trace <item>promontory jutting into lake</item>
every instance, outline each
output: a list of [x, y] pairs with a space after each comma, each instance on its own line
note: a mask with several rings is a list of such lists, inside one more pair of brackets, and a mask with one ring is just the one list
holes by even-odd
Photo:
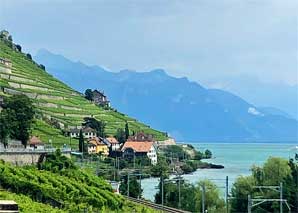
[[249, 213], [278, 212], [283, 213], [298, 212], [298, 132], [297, 13], [298, 3], [290, 0], [233, 1], [229, 0], [213, 1], [131, 1], [125, 0], [103, 1], [14, 1], [0, 0], [0, 212], [25, 213], [45, 212], [66, 213], [124, 212], [155, 213], [165, 212], [174, 213]]

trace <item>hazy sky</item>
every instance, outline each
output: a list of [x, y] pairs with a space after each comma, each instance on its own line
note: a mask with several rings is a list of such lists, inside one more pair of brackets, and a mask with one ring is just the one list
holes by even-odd
[[298, 0], [196, 0], [192, 1], [158, 0], [137, 0], [133, 1], [119, 0], [75, 0], [0, 0], [0, 29], [4, 28], [11, 32], [15, 42], [22, 44], [23, 48], [34, 55], [38, 49], [45, 48], [55, 53], [59, 53], [73, 60], [78, 60], [90, 64], [98, 64], [115, 71], [122, 69], [133, 69], [141, 71], [146, 71], [156, 68], [164, 68], [169, 73], [176, 76], [185, 76], [208, 85], [209, 82], [220, 84], [231, 76], [246, 76], [268, 82], [281, 82], [289, 84], [297, 84], [298, 80], [297, 55], [297, 22]]

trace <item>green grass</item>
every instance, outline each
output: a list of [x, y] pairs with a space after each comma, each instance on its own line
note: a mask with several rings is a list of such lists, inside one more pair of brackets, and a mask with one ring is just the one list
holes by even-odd
[[[140, 131], [152, 134], [156, 140], [163, 140], [167, 139], [166, 134], [162, 132], [152, 129], [148, 126], [139, 122], [136, 120], [116, 111], [102, 108], [95, 105], [86, 100], [82, 95], [63, 83], [56, 79], [45, 71], [39, 68], [37, 64], [27, 58], [25, 54], [14, 51], [1, 40], [0, 41], [0, 57], [9, 59], [13, 62], [12, 76], [25, 79], [0, 79], [0, 87], [14, 89], [14, 90], [28, 94], [32, 94], [43, 95], [40, 97], [33, 100], [38, 113], [55, 118], [60, 122], [68, 126], [75, 126], [80, 125], [83, 121], [83, 117], [92, 115], [96, 118], [105, 122], [106, 122], [106, 133], [109, 135], [114, 135], [118, 128], [124, 128], [125, 123], [128, 122], [130, 130], [135, 132]], [[61, 131], [53, 128], [42, 121], [36, 123], [33, 129], [33, 134], [39, 135], [43, 140], [47, 141], [53, 138], [53, 144], [69, 144], [69, 139], [61, 135]], [[34, 86], [34, 88], [13, 88], [8, 82], [30, 86]], [[54, 97], [63, 98], [62, 100], [50, 99], [43, 97], [42, 96], [48, 95], [54, 98]], [[56, 104], [59, 108], [45, 106], [46, 103]], [[46, 91], [41, 88], [47, 88], [50, 91]], [[26, 79], [31, 81], [26, 83]]]

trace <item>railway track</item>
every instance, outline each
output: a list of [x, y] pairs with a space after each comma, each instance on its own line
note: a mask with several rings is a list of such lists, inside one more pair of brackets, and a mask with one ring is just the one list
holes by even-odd
[[176, 209], [171, 207], [163, 206], [162, 205], [153, 203], [145, 200], [133, 198], [131, 197], [123, 196], [127, 199], [133, 202], [147, 206], [154, 209], [169, 213], [191, 213], [189, 212], [184, 210]]

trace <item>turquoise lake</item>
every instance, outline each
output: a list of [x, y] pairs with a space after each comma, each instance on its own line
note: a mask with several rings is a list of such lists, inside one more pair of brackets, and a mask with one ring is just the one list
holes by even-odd
[[[213, 158], [205, 161], [211, 163], [224, 165], [225, 169], [200, 169], [193, 173], [192, 174], [184, 175], [184, 179], [191, 183], [195, 184], [199, 181], [205, 179], [209, 179], [215, 183], [224, 192], [225, 181], [225, 177], [229, 176], [229, 189], [237, 177], [241, 175], [250, 175], [250, 169], [252, 165], [257, 165], [261, 166], [270, 156], [281, 157], [288, 159], [294, 156], [297, 151], [298, 143], [283, 143], [285, 144], [269, 143], [264, 144], [256, 143], [188, 143], [193, 145], [198, 150], [203, 150], [207, 149], [211, 150], [213, 154]], [[143, 197], [147, 199], [154, 200], [154, 196], [157, 192], [156, 188], [158, 184], [158, 178], [150, 178], [142, 180]]]

